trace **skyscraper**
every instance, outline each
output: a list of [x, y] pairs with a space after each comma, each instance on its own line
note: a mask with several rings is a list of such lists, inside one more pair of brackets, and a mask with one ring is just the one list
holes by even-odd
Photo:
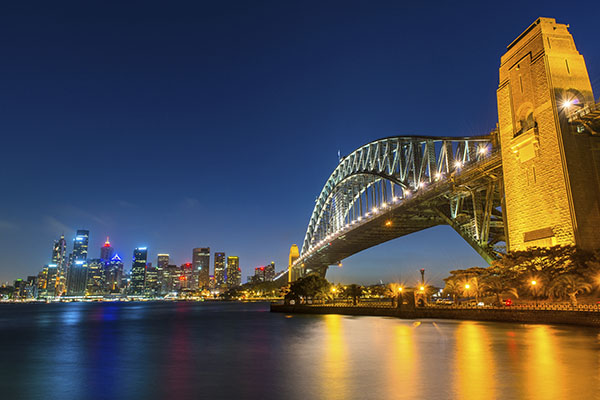
[[239, 257], [235, 256], [228, 256], [227, 259], [227, 285], [230, 287], [236, 287], [241, 285], [241, 270], [239, 266]]
[[169, 254], [157, 254], [157, 278], [158, 294], [165, 294], [169, 292], [168, 285], [168, 272], [169, 258], [170, 258]]
[[114, 255], [114, 249], [111, 247], [108, 236], [105, 243], [101, 248], [100, 257], [100, 259], [106, 262], [110, 261]]
[[48, 277], [47, 285], [45, 294], [49, 296], [59, 296], [63, 294], [66, 289], [67, 262], [66, 249], [66, 241], [63, 234], [59, 239], [54, 241], [52, 253], [51, 264], [49, 264], [49, 268], [55, 268]]
[[275, 264], [276, 263], [272, 262], [271, 263], [265, 266], [264, 273], [264, 281], [267, 282], [273, 281], [275, 277]]
[[106, 283], [107, 289], [109, 293], [120, 293], [123, 286], [123, 276], [124, 268], [122, 260], [117, 253], [109, 260], [111, 261], [105, 262], [105, 269]]
[[197, 286], [194, 281], [194, 286], [201, 288], [209, 288], [209, 276], [210, 254], [210, 248], [194, 248], [193, 253], [192, 262], [194, 270], [194, 280], [198, 279], [197, 280]]
[[107, 292], [106, 284], [105, 267], [103, 259], [89, 259], [88, 262], [87, 280], [86, 289], [86, 293], [89, 295], [101, 295]]
[[134, 295], [143, 295], [144, 293], [146, 275], [147, 253], [147, 247], [141, 247], [134, 249], [133, 254], [133, 260], [131, 274], [130, 293]]
[[67, 294], [70, 296], [81, 296], [85, 295], [87, 276], [87, 260], [89, 236], [89, 230], [78, 230], [74, 242], [73, 251], [70, 258], [70, 264], [68, 269], [67, 284]]
[[224, 284], [226, 280], [226, 275], [225, 264], [226, 260], [224, 252], [218, 252], [214, 254], [214, 270], [215, 286], [218, 287]]

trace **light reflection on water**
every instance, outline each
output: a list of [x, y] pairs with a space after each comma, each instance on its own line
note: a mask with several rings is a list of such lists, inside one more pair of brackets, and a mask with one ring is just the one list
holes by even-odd
[[286, 315], [267, 312], [267, 304], [190, 303], [97, 304], [3, 305], [0, 309], [3, 323], [0, 327], [0, 354], [6, 362], [0, 363], [0, 398], [89, 399], [239, 398], [250, 399], [537, 399], [598, 398], [600, 386], [600, 332], [596, 329], [535, 325], [501, 324], [466, 321], [408, 321], [390, 318], [325, 315]]

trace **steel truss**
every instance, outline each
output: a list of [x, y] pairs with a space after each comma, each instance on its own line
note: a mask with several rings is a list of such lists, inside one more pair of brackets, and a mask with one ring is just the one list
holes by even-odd
[[454, 228], [488, 263], [499, 256], [498, 244], [504, 241], [504, 227], [502, 215], [502, 187], [501, 162], [492, 145], [493, 135], [474, 137], [425, 137], [401, 136], [382, 139], [364, 145], [343, 158], [328, 179], [316, 201], [307, 229], [300, 257], [295, 265], [309, 265], [312, 259], [319, 259], [320, 265], [312, 265], [312, 269], [324, 267], [323, 262], [331, 262], [331, 258], [323, 257], [323, 252], [328, 251], [328, 244], [341, 236], [346, 237], [348, 232], [386, 214], [394, 214], [408, 221], [411, 217], [418, 218], [427, 213], [428, 226], [446, 224]]

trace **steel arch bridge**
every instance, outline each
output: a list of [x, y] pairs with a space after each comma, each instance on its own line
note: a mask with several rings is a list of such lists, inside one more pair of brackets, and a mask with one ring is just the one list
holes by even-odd
[[499, 257], [505, 237], [502, 209], [502, 163], [494, 130], [490, 135], [471, 137], [396, 136], [377, 140], [360, 147], [341, 160], [326, 182], [316, 201], [308, 226], [299, 258], [292, 265], [290, 280], [312, 272], [325, 273], [329, 265], [338, 264], [345, 258], [365, 249], [408, 234], [442, 224], [451, 225], [488, 263]]

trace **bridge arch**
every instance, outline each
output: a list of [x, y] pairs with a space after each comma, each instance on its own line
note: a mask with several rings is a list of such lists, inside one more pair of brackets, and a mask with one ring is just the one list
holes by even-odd
[[[501, 205], [502, 190], [500, 157], [493, 145], [495, 132], [489, 135], [472, 137], [395, 136], [381, 139], [365, 144], [342, 158], [325, 183], [317, 199], [308, 224], [300, 255], [293, 266], [301, 274], [313, 270], [326, 270], [326, 267], [364, 249], [421, 229], [441, 224], [451, 225], [488, 263], [497, 258], [499, 250], [495, 246], [504, 240]], [[350, 242], [359, 240], [361, 231], [370, 238], [352, 250]], [[382, 223], [390, 229], [393, 223], [399, 226], [376, 235]], [[420, 218], [426, 223], [415, 223]]]

